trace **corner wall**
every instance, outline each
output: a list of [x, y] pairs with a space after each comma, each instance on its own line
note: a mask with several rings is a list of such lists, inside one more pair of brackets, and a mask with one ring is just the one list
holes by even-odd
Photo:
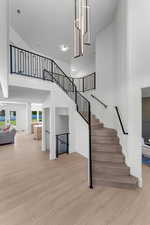
[[9, 50], [8, 46], [9, 40], [9, 9], [8, 4], [9, 4], [8, 0], [1, 0], [0, 3], [0, 88], [2, 91], [2, 96], [0, 96], [1, 97], [7, 98], [8, 96], [8, 84], [9, 66]]
[[95, 62], [95, 55], [96, 54], [92, 53], [91, 54], [80, 57], [72, 60], [71, 64], [71, 68], [69, 69], [71, 69], [70, 73], [72, 77], [76, 78], [85, 76], [90, 74], [94, 72], [95, 72], [96, 68], [94, 67], [96, 67]]
[[[97, 84], [97, 90], [93, 93], [105, 103], [109, 106], [107, 110], [101, 109], [95, 111], [99, 113], [98, 117], [103, 121], [106, 126], [117, 129], [121, 144], [123, 147], [123, 152], [125, 156], [127, 165], [130, 167], [132, 175], [138, 177], [140, 186], [142, 186], [142, 168], [141, 157], [142, 153], [141, 148], [141, 87], [150, 83], [150, 79], [148, 79], [149, 69], [149, 57], [150, 53], [149, 49], [147, 33], [150, 27], [149, 22], [149, 15], [150, 5], [148, 0], [146, 2], [136, 1], [128, 1], [120, 0], [114, 16], [112, 24], [107, 27], [97, 35], [96, 46], [96, 62]], [[114, 110], [115, 104], [119, 107], [122, 117], [124, 126], [129, 135], [127, 136], [123, 135], [122, 131]], [[93, 107], [97, 109], [97, 105]], [[143, 21], [140, 20], [144, 17]]]

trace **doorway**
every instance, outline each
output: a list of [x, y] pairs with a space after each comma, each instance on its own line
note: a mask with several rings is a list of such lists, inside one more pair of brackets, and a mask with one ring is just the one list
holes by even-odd
[[56, 158], [60, 157], [59, 156], [59, 155], [67, 153], [66, 154], [70, 153], [69, 152], [69, 122], [68, 109], [66, 108], [56, 108], [56, 115], [55, 119], [56, 119], [55, 123], [56, 127]]

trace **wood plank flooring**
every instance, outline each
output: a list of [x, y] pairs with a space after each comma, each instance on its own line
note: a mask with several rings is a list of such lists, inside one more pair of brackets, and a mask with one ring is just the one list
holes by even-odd
[[144, 188], [135, 191], [133, 190], [125, 190], [112, 188], [100, 187], [90, 190], [87, 186], [87, 162], [84, 158], [77, 154], [65, 155], [58, 160], [50, 161], [47, 153], [40, 152], [40, 141], [34, 141], [32, 136], [21, 134], [17, 134], [17, 140], [15, 145], [0, 146], [0, 225], [150, 225], [150, 168], [145, 166], [143, 168], [144, 182]]

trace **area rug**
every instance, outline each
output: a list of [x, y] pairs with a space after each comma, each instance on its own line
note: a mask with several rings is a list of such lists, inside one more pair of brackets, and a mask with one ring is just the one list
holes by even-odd
[[147, 165], [150, 166], [150, 158], [146, 157], [142, 155], [142, 163]]

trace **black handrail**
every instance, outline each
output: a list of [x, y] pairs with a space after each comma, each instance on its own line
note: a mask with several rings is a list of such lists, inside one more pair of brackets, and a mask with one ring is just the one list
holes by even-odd
[[128, 135], [128, 132], [125, 131], [121, 118], [118, 107], [116, 106], [115, 105], [116, 112], [121, 126], [123, 134], [126, 135]]
[[[115, 109], [119, 120], [122, 131], [124, 135], [128, 135], [128, 132], [125, 131], [121, 118], [118, 107], [116, 106], [115, 105]], [[106, 108], [109, 106], [104, 103], [99, 99], [95, 96], [93, 95], [91, 95], [91, 97], [98, 101], [98, 102]]]
[[89, 127], [89, 182], [90, 180], [89, 187], [91, 188], [93, 187], [92, 180], [92, 159], [91, 154], [92, 156], [91, 149], [91, 119], [90, 102], [82, 95], [77, 91], [77, 88], [72, 79], [65, 74], [61, 68], [57, 65], [55, 61], [51, 59], [32, 52], [24, 50], [24, 49], [16, 47], [17, 46], [10, 45], [10, 71], [12, 74], [16, 74], [29, 77], [41, 79], [49, 81], [54, 82], [61, 87], [70, 98], [74, 101], [76, 105], [77, 111], [83, 118], [87, 123]]
[[91, 95], [91, 97], [98, 101], [98, 102], [106, 108], [108, 107], [108, 106], [95, 96], [93, 95]]

